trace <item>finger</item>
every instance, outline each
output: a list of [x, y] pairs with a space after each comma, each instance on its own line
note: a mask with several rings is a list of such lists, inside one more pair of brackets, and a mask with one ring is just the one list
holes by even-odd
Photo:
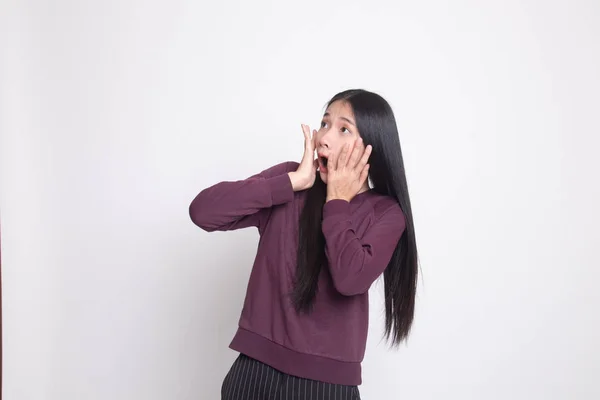
[[372, 152], [372, 146], [368, 144], [357, 166], [355, 167], [359, 170], [362, 170], [367, 163]]
[[359, 182], [364, 183], [367, 179], [370, 166], [369, 164], [366, 164], [362, 169]]
[[306, 162], [312, 162], [314, 154], [314, 149], [312, 146], [312, 139], [310, 134], [310, 130], [307, 125], [301, 124], [302, 128], [304, 137], [304, 145], [305, 149], [304, 150], [303, 161]]
[[315, 150], [314, 143], [314, 133], [311, 133], [310, 127], [308, 125], [304, 125], [305, 131], [306, 129], [306, 134], [308, 139], [307, 144], [307, 149], [313, 157], [314, 159], [314, 148]]
[[348, 154], [350, 150], [350, 146], [347, 142], [343, 147], [339, 155], [337, 160], [336, 167], [337, 169], [341, 169], [347, 165], [348, 158]]
[[310, 131], [306, 125], [303, 124], [301, 125], [305, 141], [305, 148], [309, 148], [311, 140], [311, 138]]
[[364, 151], [364, 147], [363, 145], [362, 138], [358, 138], [354, 145], [354, 148], [350, 157], [349, 161], [349, 165], [352, 169], [353, 168], [357, 167], [358, 162], [362, 155]]
[[[337, 153], [333, 153], [330, 157], [330, 159], [328, 165], [330, 170], [336, 170], [340, 168], [341, 168], [341, 162], [343, 155], [345, 147], [345, 144]], [[329, 163], [331, 164], [329, 167]]]

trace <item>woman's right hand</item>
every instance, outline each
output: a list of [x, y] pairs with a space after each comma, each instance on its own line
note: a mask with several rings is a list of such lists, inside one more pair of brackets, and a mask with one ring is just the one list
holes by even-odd
[[310, 128], [306, 125], [302, 124], [302, 128], [304, 135], [304, 145], [305, 145], [303, 157], [298, 168], [295, 172], [288, 172], [292, 185], [294, 191], [299, 191], [306, 190], [312, 187], [316, 179], [317, 167], [317, 159], [315, 159], [315, 140], [316, 132], [314, 129], [311, 137]]

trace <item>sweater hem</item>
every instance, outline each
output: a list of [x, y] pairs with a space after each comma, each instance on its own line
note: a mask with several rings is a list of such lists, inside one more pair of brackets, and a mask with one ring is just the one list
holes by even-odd
[[301, 353], [287, 348], [257, 334], [239, 327], [230, 344], [230, 348], [266, 364], [279, 371], [289, 375], [334, 384], [353, 386], [361, 385], [361, 362], [345, 362], [319, 356]]

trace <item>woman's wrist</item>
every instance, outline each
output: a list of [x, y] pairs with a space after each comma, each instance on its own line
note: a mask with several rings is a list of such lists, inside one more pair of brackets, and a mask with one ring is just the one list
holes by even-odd
[[288, 172], [288, 176], [289, 176], [292, 187], [292, 188], [294, 192], [303, 190], [303, 187], [296, 172]]
[[326, 203], [327, 202], [334, 200], [343, 200], [349, 202], [350, 202], [351, 199], [348, 198], [343, 196], [337, 195], [327, 195], [326, 199]]

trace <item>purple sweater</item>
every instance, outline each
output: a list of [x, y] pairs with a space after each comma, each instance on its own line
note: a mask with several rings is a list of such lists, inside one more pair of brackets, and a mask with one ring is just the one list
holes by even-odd
[[193, 222], [205, 231], [227, 231], [253, 226], [258, 228], [260, 239], [237, 331], [230, 345], [232, 349], [247, 355], [290, 375], [336, 384], [361, 385], [361, 363], [364, 356], [368, 327], [368, 289], [385, 269], [404, 230], [405, 220], [399, 205], [394, 199], [368, 191], [355, 196], [352, 201], [334, 200], [324, 203], [322, 228], [326, 243], [327, 265], [322, 269], [313, 310], [310, 314], [298, 314], [292, 305], [290, 295], [295, 275], [299, 220], [306, 192], [294, 192], [287, 172], [297, 170], [298, 163], [288, 162], [277, 165], [244, 180], [220, 182], [200, 192], [190, 205], [190, 216]]

